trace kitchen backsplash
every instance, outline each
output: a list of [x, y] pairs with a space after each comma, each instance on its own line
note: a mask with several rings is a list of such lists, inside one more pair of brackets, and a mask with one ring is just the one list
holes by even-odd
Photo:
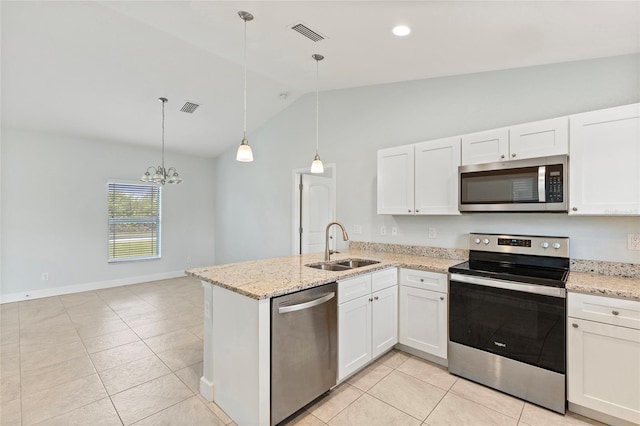
[[[349, 248], [354, 250], [373, 251], [434, 257], [439, 258], [458, 260], [467, 260], [469, 251], [465, 249], [458, 249], [434, 247], [409, 245], [354, 241], [349, 241]], [[631, 278], [640, 278], [640, 263], [626, 263], [576, 259], [571, 259], [570, 264], [570, 270], [576, 272], [590, 273]]]
[[373, 251], [392, 253], [424, 256], [447, 259], [458, 260], [467, 260], [469, 256], [469, 251], [465, 249], [458, 249], [435, 247], [409, 245], [369, 242], [353, 241], [349, 241], [349, 248], [354, 250]]
[[608, 262], [578, 259], [571, 259], [570, 264], [570, 271], [616, 276], [632, 278], [640, 278], [640, 263], [630, 263]]

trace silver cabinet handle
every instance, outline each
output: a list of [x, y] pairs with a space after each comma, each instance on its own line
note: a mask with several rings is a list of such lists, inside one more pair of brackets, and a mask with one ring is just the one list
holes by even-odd
[[369, 298], [368, 301], [371, 302], [373, 301], [373, 298]]
[[572, 210], [572, 211], [576, 212], [574, 211], [578, 211], [577, 207], [573, 207]]
[[505, 155], [501, 155], [500, 158], [500, 159], [504, 159], [505, 157]]
[[515, 158], [516, 157], [516, 153], [513, 153], [512, 156], [512, 158]]
[[287, 305], [278, 307], [278, 313], [282, 314], [283, 313], [293, 312], [302, 310], [310, 308], [322, 304], [336, 296], [332, 291], [331, 293], [327, 293], [316, 299], [302, 303], [293, 305]]
[[420, 278], [420, 282], [424, 282], [424, 279], [422, 278]]
[[572, 325], [573, 328], [578, 328], [578, 324], [574, 323]]
[[375, 295], [374, 300], [379, 300], [379, 298], [380, 297], [376, 296]]
[[410, 209], [407, 211], [410, 213], [413, 211]]
[[615, 316], [619, 315], [619, 311], [614, 310], [613, 309], [612, 314]]
[[440, 299], [441, 300], [443, 301], [444, 299], [445, 298], [441, 296]]
[[416, 213], [418, 213], [420, 211], [416, 209]]

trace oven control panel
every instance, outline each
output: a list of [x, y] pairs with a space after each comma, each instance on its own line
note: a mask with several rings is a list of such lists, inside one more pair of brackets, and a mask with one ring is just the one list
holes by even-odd
[[469, 249], [479, 251], [499, 252], [525, 254], [532, 255], [569, 258], [569, 237], [539, 236], [505, 235], [503, 234], [483, 234], [471, 233], [469, 236]]

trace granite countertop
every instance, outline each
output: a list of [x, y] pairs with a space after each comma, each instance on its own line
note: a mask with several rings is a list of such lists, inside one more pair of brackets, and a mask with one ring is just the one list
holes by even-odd
[[[191, 269], [185, 273], [201, 280], [236, 292], [255, 299], [265, 299], [305, 289], [389, 267], [403, 267], [447, 274], [449, 267], [462, 262], [468, 258], [468, 250], [362, 242], [351, 242], [352, 248], [332, 255], [332, 260], [359, 258], [377, 260], [381, 263], [351, 270], [341, 271], [327, 271], [311, 268], [304, 265], [323, 261], [323, 253], [292, 256]], [[568, 291], [634, 300], [640, 301], [640, 264], [608, 262], [588, 260], [572, 259], [569, 277], [566, 287]]]
[[567, 291], [612, 297], [624, 298], [626, 299], [640, 301], [640, 278], [632, 278], [617, 276], [571, 271], [566, 286]]
[[274, 297], [363, 274], [391, 267], [404, 267], [446, 274], [450, 266], [460, 263], [463, 259], [448, 259], [408, 254], [349, 249], [332, 255], [331, 260], [339, 260], [361, 258], [381, 261], [380, 263], [355, 269], [343, 271], [327, 271], [311, 268], [304, 265], [323, 261], [323, 253], [318, 253], [253, 261], [190, 269], [185, 273], [201, 280], [233, 291], [254, 299], [262, 299]]

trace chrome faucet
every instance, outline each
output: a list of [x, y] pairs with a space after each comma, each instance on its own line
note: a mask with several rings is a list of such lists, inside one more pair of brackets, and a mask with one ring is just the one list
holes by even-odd
[[331, 226], [333, 225], [337, 225], [341, 228], [343, 236], [343, 241], [348, 241], [348, 235], [344, 227], [340, 222], [334, 221], [328, 224], [326, 228], [325, 235], [325, 248], [324, 261], [329, 261], [330, 259], [330, 255], [332, 252], [329, 248], [329, 231]]

